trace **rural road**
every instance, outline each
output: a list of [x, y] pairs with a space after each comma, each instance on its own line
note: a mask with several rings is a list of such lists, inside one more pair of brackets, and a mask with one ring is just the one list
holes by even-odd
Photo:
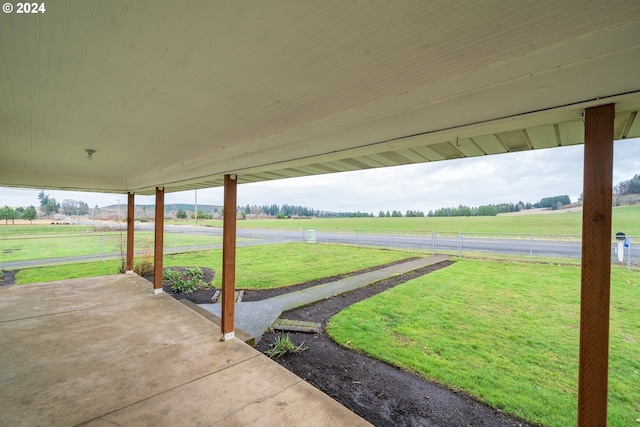
[[[317, 243], [331, 243], [393, 248], [416, 249], [438, 252], [443, 251], [459, 251], [461, 246], [462, 252], [473, 251], [516, 255], [579, 258], [581, 253], [581, 241], [546, 240], [537, 240], [535, 236], [522, 239], [511, 238], [471, 237], [450, 235], [446, 236], [434, 235], [430, 232], [422, 236], [410, 236], [397, 234], [375, 234], [356, 232], [318, 230], [315, 234]], [[306, 230], [301, 228], [297, 230], [253, 229], [237, 229], [237, 238], [252, 240], [238, 242], [238, 246], [245, 246], [300, 241], [306, 241]], [[118, 258], [118, 253], [101, 254], [70, 257], [0, 263], [0, 269], [15, 269], [82, 261]], [[166, 225], [164, 233], [181, 233], [216, 236], [222, 236], [222, 228]], [[221, 244], [212, 244], [186, 247], [165, 248], [166, 253], [183, 252], [196, 250], [221, 248]], [[153, 224], [136, 225], [136, 230], [153, 230]], [[611, 248], [613, 262], [614, 252], [614, 244]]]

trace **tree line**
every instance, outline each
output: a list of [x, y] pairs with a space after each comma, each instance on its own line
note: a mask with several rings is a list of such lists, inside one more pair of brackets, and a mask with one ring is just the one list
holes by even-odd
[[614, 186], [614, 195], [640, 194], [640, 175], [636, 174], [631, 180], [623, 181], [618, 184]]
[[27, 208], [19, 207], [15, 209], [5, 205], [4, 207], [0, 208], [0, 220], [5, 220], [6, 225], [10, 219], [14, 225], [15, 223], [15, 219], [25, 219], [30, 221], [30, 223], [35, 219], [36, 219], [38, 215], [34, 206], [30, 206]]
[[275, 204], [267, 205], [247, 205], [245, 207], [238, 206], [238, 212], [245, 216], [252, 215], [257, 216], [261, 215], [283, 219], [283, 218], [302, 217], [374, 217], [373, 213], [359, 212], [337, 212], [323, 211], [304, 206], [284, 204], [282, 205]]
[[[405, 214], [398, 210], [388, 211], [379, 210], [378, 217], [421, 217], [466, 216], [494, 216], [499, 213], [516, 212], [527, 209], [538, 208], [546, 208], [557, 209], [572, 203], [568, 195], [560, 195], [549, 197], [545, 197], [534, 203], [527, 202], [491, 204], [474, 207], [463, 205], [456, 207], [443, 207], [439, 209], [429, 211], [426, 216], [421, 210], [407, 210]], [[360, 212], [337, 212], [323, 211], [304, 206], [284, 204], [258, 205], [237, 206], [237, 210], [240, 215], [268, 216], [278, 218], [305, 217], [374, 217], [374, 213]], [[42, 190], [38, 195], [40, 214], [46, 216], [61, 213], [65, 215], [88, 215], [90, 211], [88, 204], [84, 202], [71, 199], [65, 199], [62, 204]], [[13, 208], [5, 206], [0, 209], [0, 220], [5, 220], [5, 224], [16, 219], [26, 219], [30, 221], [38, 217], [38, 212], [34, 206]], [[640, 174], [636, 174], [632, 179], [618, 183], [613, 188], [613, 195], [620, 196], [631, 194], [640, 194]], [[198, 218], [211, 219], [213, 215], [198, 211]], [[182, 209], [177, 213], [177, 218], [187, 218], [186, 212]], [[219, 213], [216, 207], [214, 214]], [[582, 193], [578, 201], [582, 201]]]
[[46, 217], [55, 213], [60, 213], [64, 215], [73, 215], [84, 216], [89, 214], [89, 207], [87, 203], [82, 201], [78, 201], [73, 199], [65, 199], [62, 204], [58, 203], [56, 199], [51, 197], [43, 191], [41, 191], [38, 196], [40, 204], [40, 210]]
[[444, 207], [428, 213], [428, 217], [466, 216], [495, 216], [500, 213], [518, 212], [523, 210], [537, 208], [545, 208], [558, 209], [565, 205], [570, 205], [571, 201], [568, 195], [560, 195], [558, 196], [546, 197], [533, 204], [529, 202], [525, 203], [521, 201], [517, 203], [507, 203], [483, 205], [476, 207], [472, 207], [464, 205], [460, 205], [457, 207]]
[[[40, 215], [50, 216], [56, 213], [61, 213], [65, 215], [88, 215], [90, 210], [86, 202], [70, 199], [66, 199], [60, 204], [55, 198], [51, 197], [42, 190], [38, 195]], [[16, 219], [22, 219], [29, 220], [31, 224], [33, 220], [38, 218], [38, 212], [34, 206], [13, 208], [6, 205], [0, 209], [0, 220], [5, 220], [6, 225], [10, 220], [14, 225]]]

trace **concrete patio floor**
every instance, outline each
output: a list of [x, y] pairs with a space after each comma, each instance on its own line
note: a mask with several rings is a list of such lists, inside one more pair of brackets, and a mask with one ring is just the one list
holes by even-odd
[[76, 425], [99, 426], [253, 426], [299, 425], [312, 426], [348, 426], [371, 425], [346, 408], [238, 339], [221, 343], [219, 327], [166, 294], [154, 295], [151, 283], [137, 276], [116, 275], [0, 288], [0, 426], [65, 426]]

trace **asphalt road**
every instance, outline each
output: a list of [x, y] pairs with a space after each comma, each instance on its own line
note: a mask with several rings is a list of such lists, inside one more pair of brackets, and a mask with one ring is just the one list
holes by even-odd
[[[451, 252], [484, 252], [515, 255], [579, 258], [581, 253], [581, 241], [548, 240], [541, 240], [533, 236], [529, 238], [499, 238], [452, 235], [442, 236], [428, 232], [421, 236], [408, 236], [397, 233], [387, 234], [374, 234], [358, 232], [341, 232], [318, 230], [315, 234], [316, 243], [348, 244], [362, 246], [414, 249], [436, 252], [444, 251]], [[239, 228], [236, 237], [251, 240], [238, 242], [238, 246], [242, 246], [300, 241], [306, 241], [309, 234], [308, 230], [243, 229]], [[117, 258], [119, 253], [73, 257], [0, 263], [0, 269], [13, 269], [90, 260]], [[222, 236], [222, 228], [166, 225], [164, 233], [182, 233], [217, 236]], [[186, 247], [166, 248], [166, 253], [183, 252], [196, 250], [221, 248], [221, 244], [212, 244]], [[136, 226], [136, 230], [153, 230], [153, 224], [143, 224]], [[614, 244], [611, 248], [612, 261], [614, 261]]]

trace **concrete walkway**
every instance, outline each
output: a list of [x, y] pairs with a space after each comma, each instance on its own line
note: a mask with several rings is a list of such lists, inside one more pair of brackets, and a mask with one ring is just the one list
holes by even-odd
[[93, 427], [122, 426], [320, 426], [364, 427], [370, 424], [303, 380], [238, 339], [221, 342], [219, 327], [166, 294], [154, 294], [150, 283], [137, 275], [115, 275], [0, 288], [0, 426], [89, 426]]
[[[353, 276], [347, 278], [297, 291], [256, 302], [245, 302], [237, 303], [235, 307], [235, 322], [236, 326], [254, 337], [257, 343], [264, 333], [276, 320], [282, 312], [300, 307], [369, 285], [386, 279], [444, 261], [451, 257], [447, 255], [435, 255], [394, 265], [381, 269]], [[203, 304], [199, 306], [217, 316], [221, 316], [221, 304]]]

